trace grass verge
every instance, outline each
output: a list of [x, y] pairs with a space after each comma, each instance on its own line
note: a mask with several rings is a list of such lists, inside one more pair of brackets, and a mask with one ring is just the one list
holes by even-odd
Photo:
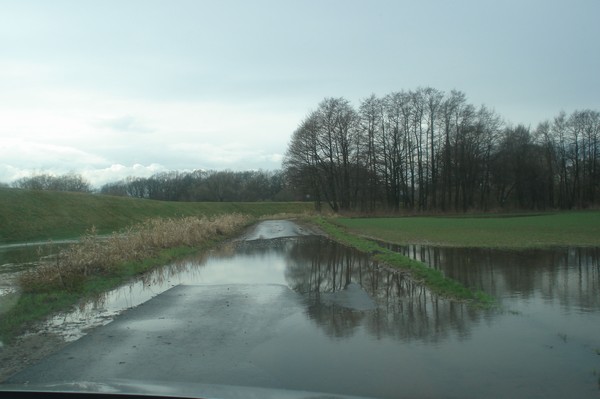
[[0, 244], [78, 238], [94, 225], [99, 234], [108, 234], [152, 218], [178, 218], [190, 216], [200, 217], [204, 216], [209, 217], [235, 213], [244, 214], [255, 218], [281, 213], [300, 214], [314, 210], [314, 204], [307, 202], [254, 202], [250, 203], [228, 202], [171, 202], [81, 193], [26, 190], [0, 187]]
[[501, 216], [493, 215], [450, 217], [432, 217], [358, 218], [336, 218], [335, 223], [347, 228], [349, 232], [395, 244], [420, 244], [440, 246], [471, 247], [504, 248], [539, 248], [561, 246], [576, 246], [595, 247], [600, 246], [600, 211], [582, 211], [578, 212], [570, 212]]
[[233, 214], [209, 218], [153, 219], [119, 233], [115, 233], [107, 239], [100, 237], [93, 232], [82, 237], [79, 242], [61, 251], [56, 257], [21, 275], [19, 281], [22, 293], [14, 305], [0, 317], [0, 339], [4, 342], [10, 342], [34, 322], [41, 320], [53, 313], [68, 309], [82, 300], [90, 299], [122, 284], [133, 277], [188, 254], [195, 253], [213, 246], [238, 232], [253, 220], [246, 216]]
[[373, 241], [360, 237], [347, 231], [342, 227], [322, 218], [316, 218], [312, 220], [333, 239], [345, 245], [353, 247], [360, 251], [371, 254], [375, 260], [390, 266], [407, 271], [414, 280], [422, 283], [427, 286], [430, 290], [445, 297], [463, 301], [467, 301], [476, 306], [481, 307], [491, 307], [495, 302], [492, 297], [482, 292], [474, 292], [456, 281], [446, 277], [440, 272], [427, 266], [426, 264], [412, 259], [382, 247]]

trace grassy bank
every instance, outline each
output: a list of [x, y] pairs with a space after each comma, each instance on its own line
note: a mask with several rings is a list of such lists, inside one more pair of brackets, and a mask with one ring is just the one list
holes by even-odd
[[444, 277], [442, 273], [429, 267], [425, 264], [421, 262], [413, 260], [405, 256], [384, 248], [374, 242], [356, 235], [348, 232], [343, 228], [333, 223], [322, 218], [317, 218], [313, 221], [318, 224], [331, 238], [345, 245], [353, 247], [363, 252], [372, 254], [374, 259], [390, 266], [404, 270], [410, 274], [411, 278], [424, 284], [431, 290], [443, 296], [461, 300], [465, 300], [470, 301], [477, 306], [481, 306], [486, 307], [491, 306], [494, 302], [493, 298], [486, 294], [481, 292], [473, 292], [461, 284], [451, 279]]
[[556, 246], [600, 246], [600, 211], [550, 213], [534, 215], [500, 216], [430, 217], [370, 218], [338, 218], [334, 221], [352, 233], [392, 243], [403, 244], [426, 244], [442, 246], [473, 247], [506, 248], [538, 248]]
[[300, 213], [313, 211], [313, 203], [295, 202], [229, 203], [201, 203], [169, 202], [77, 193], [23, 190], [7, 188], [0, 188], [0, 244], [53, 239], [76, 238], [82, 235], [94, 225], [99, 234], [109, 234], [113, 232], [154, 217], [169, 218], [191, 216], [211, 216], [236, 213], [257, 217], [282, 213]]
[[116, 233], [107, 238], [100, 237], [92, 232], [85, 235], [78, 242], [59, 252], [57, 256], [22, 274], [19, 279], [21, 294], [13, 307], [3, 313], [0, 319], [0, 340], [9, 342], [30, 324], [60, 310], [65, 310], [83, 300], [93, 297], [118, 286], [135, 276], [142, 274], [156, 266], [163, 265], [174, 259], [212, 246], [226, 238], [238, 233], [254, 219], [238, 214], [230, 214], [207, 218], [188, 217], [179, 219], [151, 219], [124, 232]]

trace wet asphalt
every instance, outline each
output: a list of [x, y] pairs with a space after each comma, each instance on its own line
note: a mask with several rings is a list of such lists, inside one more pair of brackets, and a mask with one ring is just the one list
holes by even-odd
[[[9, 379], [6, 383], [29, 383], [42, 384], [73, 381], [108, 381], [119, 379], [146, 381], [204, 382], [219, 384], [283, 387], [273, 371], [262, 361], [260, 348], [270, 346], [270, 351], [287, 331], [285, 320], [296, 313], [302, 312], [301, 299], [293, 292], [282, 285], [218, 285], [214, 286], [177, 286], [141, 305], [122, 314], [106, 326], [97, 329], [36, 365], [25, 370]], [[285, 348], [277, 348], [280, 353], [285, 354]]]
[[[322, 334], [315, 334], [314, 327], [307, 328], [305, 298], [284, 285], [272, 284], [227, 284], [223, 285], [178, 285], [134, 308], [126, 310], [107, 325], [93, 329], [86, 335], [38, 363], [10, 377], [5, 383], [26, 386], [51, 386], [55, 384], [72, 384], [107, 383], [113, 386], [132, 381], [139, 383], [169, 385], [181, 383], [214, 384], [221, 386], [241, 386], [317, 392], [338, 392], [347, 377], [342, 373], [335, 373], [336, 359], [327, 355], [327, 361], [317, 361], [324, 356], [320, 348]], [[312, 233], [290, 221], [267, 221], [259, 224], [239, 239], [254, 240], [308, 235]], [[331, 297], [332, 301], [354, 301], [351, 306], [356, 306], [354, 296]], [[359, 306], [365, 306], [361, 292], [357, 292]], [[324, 370], [330, 371], [325, 377]]]

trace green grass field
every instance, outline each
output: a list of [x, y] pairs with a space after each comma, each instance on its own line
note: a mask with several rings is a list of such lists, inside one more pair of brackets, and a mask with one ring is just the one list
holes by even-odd
[[493, 216], [488, 215], [463, 217], [430, 217], [366, 218], [338, 218], [334, 221], [352, 233], [393, 243], [404, 244], [425, 244], [442, 246], [506, 248], [529, 248], [559, 246], [600, 246], [600, 211], [583, 211], [577, 212], [548, 213], [535, 215]]
[[22, 190], [6, 188], [0, 188], [0, 244], [53, 239], [78, 238], [94, 225], [100, 234], [110, 233], [153, 217], [211, 216], [229, 213], [239, 213], [257, 217], [282, 213], [299, 213], [310, 212], [313, 208], [313, 203], [287, 202], [226, 203], [168, 202], [78, 193]]

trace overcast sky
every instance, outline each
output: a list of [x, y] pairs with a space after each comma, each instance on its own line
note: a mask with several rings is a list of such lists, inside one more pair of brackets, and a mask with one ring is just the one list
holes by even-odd
[[393, 91], [429, 86], [448, 92], [453, 89], [464, 90], [470, 103], [489, 106], [509, 122], [534, 127], [561, 112], [587, 108], [600, 109], [600, 0], [430, 1], [306, 1], [223, 1], [80, 0], [64, 1], [0, 0], [0, 182], [8, 183], [32, 173], [80, 173], [96, 186], [131, 175], [146, 176], [164, 170], [225, 169], [279, 169], [291, 135], [303, 117], [325, 97], [345, 97], [355, 105], [372, 93], [382, 96]]

